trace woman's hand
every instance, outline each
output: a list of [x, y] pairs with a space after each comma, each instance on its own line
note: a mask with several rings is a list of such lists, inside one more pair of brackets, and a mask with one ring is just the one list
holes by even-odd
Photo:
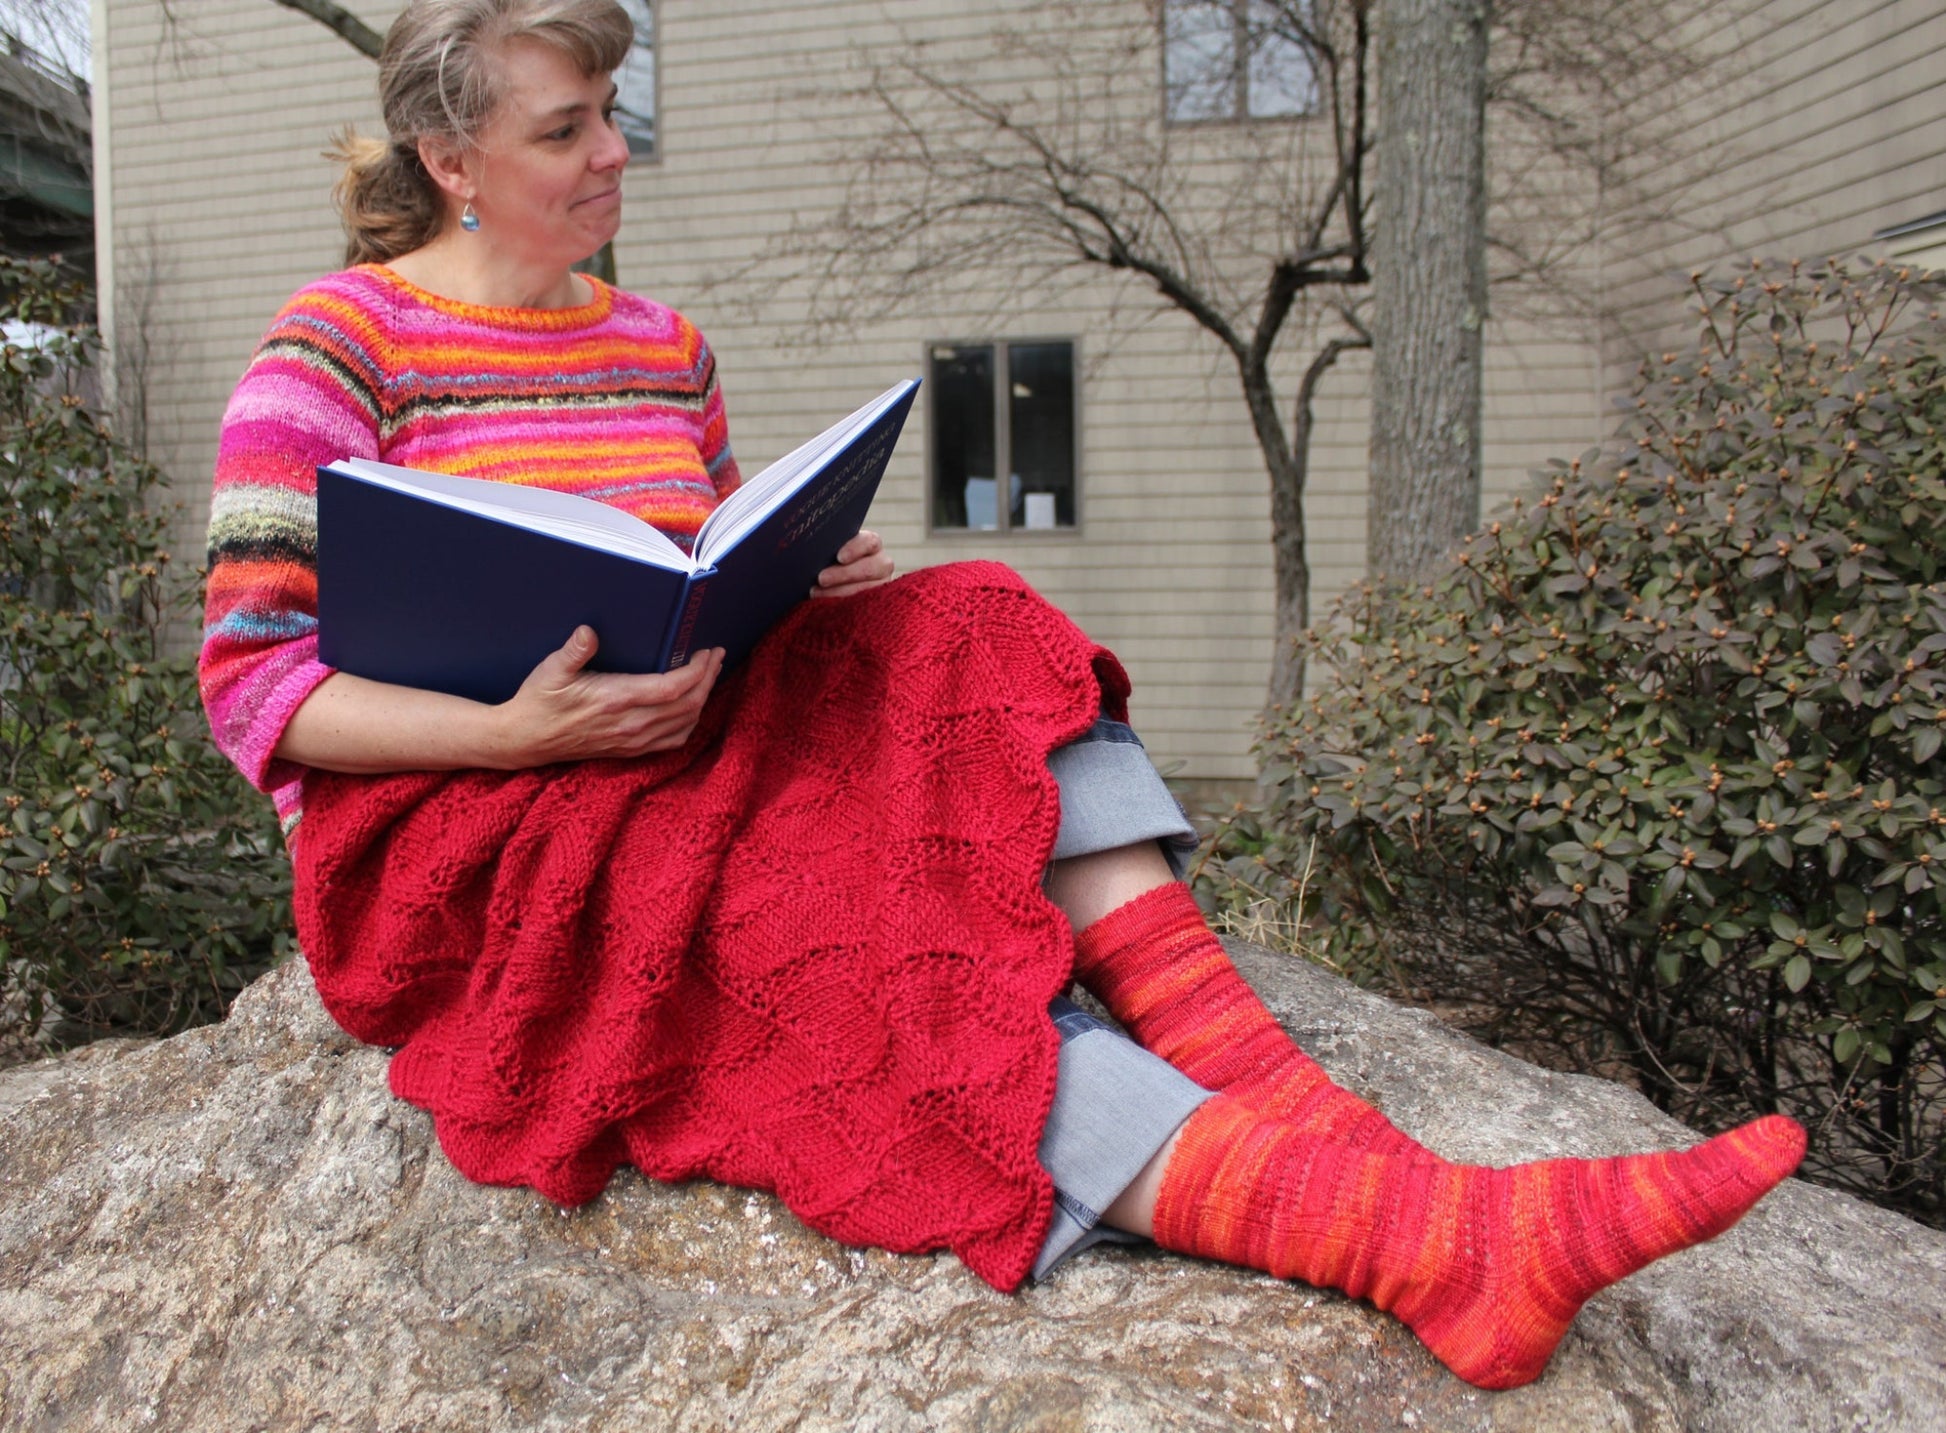
[[839, 550], [835, 564], [822, 570], [810, 595], [814, 597], [844, 597], [886, 582], [894, 575], [895, 567], [891, 558], [885, 554], [880, 536], [869, 530], [861, 530]]
[[595, 632], [584, 624], [535, 668], [515, 695], [497, 709], [506, 746], [504, 764], [515, 767], [538, 766], [560, 761], [633, 756], [680, 747], [690, 736], [724, 662], [720, 647], [695, 655], [686, 666], [656, 676], [591, 672], [585, 669], [599, 648]]

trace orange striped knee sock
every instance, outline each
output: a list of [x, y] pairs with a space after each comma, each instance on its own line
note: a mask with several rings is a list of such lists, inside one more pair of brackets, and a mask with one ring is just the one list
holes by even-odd
[[1424, 1148], [1393, 1127], [1376, 1108], [1331, 1081], [1326, 1072], [1294, 1043], [1235, 968], [1183, 883], [1171, 883], [1143, 893], [1077, 934], [1075, 978], [1098, 997], [1139, 1043], [1206, 1088], [1226, 1093], [1301, 1130], [1375, 1152], [1401, 1155], [1423, 1153]]
[[1578, 1310], [1592, 1294], [1655, 1260], [1723, 1232], [1797, 1166], [1806, 1145], [1802, 1127], [1780, 1116], [1766, 1117], [1685, 1151], [1599, 1160], [1552, 1160], [1499, 1169], [1369, 1154], [1295, 1130], [1220, 1095], [1201, 1106], [1185, 1124], [1163, 1176], [1154, 1211], [1154, 1237], [1163, 1247], [1248, 1266], [1364, 1298], [1399, 1317], [1452, 1372], [1483, 1388], [1510, 1388], [1538, 1378]]

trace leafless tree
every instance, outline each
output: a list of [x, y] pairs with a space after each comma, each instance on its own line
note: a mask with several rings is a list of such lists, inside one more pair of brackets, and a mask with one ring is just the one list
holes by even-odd
[[[838, 101], [881, 115], [884, 128], [846, 161], [846, 193], [832, 212], [800, 224], [760, 263], [808, 279], [814, 326], [857, 326], [965, 289], [971, 274], [1004, 275], [1011, 300], [1028, 304], [1099, 272], [1123, 277], [1200, 325], [1233, 365], [1270, 481], [1277, 642], [1269, 699], [1292, 700], [1303, 677], [1290, 639], [1308, 622], [1309, 578], [1303, 508], [1314, 397], [1343, 353], [1370, 345], [1358, 304], [1369, 278], [1370, 0], [1305, 0], [1245, 7], [1218, 0], [1200, 7], [1236, 28], [1204, 51], [1216, 69], [1172, 68], [1170, 102], [1183, 122], [1168, 124], [1155, 90], [1162, 25], [1195, 23], [1194, 7], [1155, 4], [1115, 7], [1065, 0], [1038, 8], [1017, 27], [995, 26], [984, 52], [940, 55], [918, 42], [880, 59]], [[1306, 110], [1262, 124], [1236, 123], [1253, 57], [1261, 85], [1267, 56], [1282, 66], [1275, 108]], [[987, 78], [1030, 56], [1039, 75], [1031, 87]], [[1293, 331], [1314, 339], [1289, 390]]]
[[[12, 194], [7, 206], [4, 246], [11, 254], [57, 254], [77, 273], [91, 268], [94, 237], [87, 199], [92, 176], [86, 11], [51, 0], [0, 0], [0, 121], [11, 147]], [[30, 183], [20, 176], [23, 165], [34, 178]]]
[[[832, 211], [802, 220], [752, 266], [719, 274], [715, 288], [806, 282], [813, 329], [857, 327], [967, 289], [975, 274], [1004, 275], [1005, 301], [1024, 306], [1105, 277], [1200, 326], [1235, 371], [1269, 480], [1276, 642], [1267, 700], [1288, 703], [1303, 685], [1292, 639], [1309, 623], [1310, 578], [1303, 510], [1315, 398], [1344, 353], [1371, 347], [1376, 0], [1049, 0], [990, 28], [982, 44], [909, 38], [865, 60], [854, 82], [804, 97], [807, 104], [867, 115], [877, 131], [860, 146], [850, 125], [839, 162], [844, 194]], [[1589, 311], [1599, 303], [1582, 268], [1593, 235], [1629, 208], [1628, 184], [1670, 139], [1649, 122], [1616, 119], [1655, 86], [1667, 96], [1701, 68], [1680, 45], [1682, 24], [1701, 0], [1495, 0], [1486, 81], [1494, 139], [1488, 247], [1493, 257], [1496, 301]], [[273, 0], [324, 25], [364, 54], [376, 54], [381, 38], [333, 0]], [[1281, 89], [1267, 116], [1247, 91], [1266, 77]]]
[[31, 52], [52, 73], [65, 79], [69, 88], [85, 94], [90, 40], [88, 4], [83, 0], [0, 0], [0, 34], [4, 34], [9, 51], [18, 55], [23, 48]]
[[113, 346], [108, 369], [113, 375], [113, 411], [116, 430], [138, 453], [149, 453], [151, 417], [150, 389], [155, 374], [156, 306], [158, 296], [167, 281], [162, 245], [153, 227], [147, 228], [138, 241], [125, 242], [114, 270], [115, 280]]
[[[1753, 0], [1493, 0], [1487, 78], [1490, 143], [1488, 247], [1494, 254], [1495, 304], [1519, 302], [1515, 289], [1542, 293], [1546, 307], [1600, 317], [1603, 297], [1588, 287], [1585, 261], [1599, 235], [1614, 247], [1639, 228], [1680, 224], [1684, 193], [1711, 172], [1695, 151], [1690, 100], [1728, 83], [1718, 48], [1755, 6]], [[1699, 34], [1706, 24], [1718, 32], [1713, 38]]]
[[[845, 119], [833, 156], [845, 188], [832, 212], [803, 219], [748, 272], [726, 272], [718, 285], [731, 289], [761, 271], [767, 292], [793, 277], [809, 285], [811, 327], [860, 326], [969, 290], [975, 274], [1002, 275], [1003, 302], [1025, 307], [1070, 287], [1107, 280], [1196, 322], [1233, 365], [1270, 482], [1276, 644], [1268, 695], [1273, 706], [1293, 699], [1303, 683], [1292, 642], [1310, 617], [1303, 509], [1314, 398], [1344, 352], [1369, 347], [1376, 17], [1382, 0], [1147, 0], [1117, 5], [1057, 0], [993, 28], [983, 46], [910, 37], [870, 57], [857, 83], [821, 98]], [[1661, 87], [1660, 115], [1704, 63], [1683, 50], [1683, 24], [1699, 0], [1497, 0], [1489, 39], [1486, 90], [1492, 134], [1487, 239], [1497, 304], [1587, 314], [1601, 302], [1585, 271], [1592, 238], [1633, 204], [1629, 181], [1662, 165], [1674, 137], [1639, 118], [1617, 119], [1648, 90]], [[1298, 62], [1311, 76], [1304, 116], [1254, 118], [1240, 87], [1263, 56]], [[1229, 76], [1174, 68], [1180, 26], [1228, 14], [1235, 38], [1202, 52]], [[1186, 96], [1202, 122], [1168, 123]], [[871, 139], [855, 140], [859, 113], [877, 117]]]
[[307, 16], [336, 34], [354, 49], [370, 58], [377, 59], [382, 50], [384, 36], [333, 0], [273, 0], [278, 4]]

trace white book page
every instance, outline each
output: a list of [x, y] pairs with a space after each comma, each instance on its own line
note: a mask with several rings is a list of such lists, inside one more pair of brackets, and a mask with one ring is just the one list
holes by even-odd
[[354, 458], [329, 465], [341, 471], [390, 489], [599, 550], [615, 553], [679, 572], [693, 571], [699, 565], [659, 530], [620, 509], [588, 498], [538, 487], [434, 473]]
[[826, 458], [843, 447], [903, 397], [916, 381], [904, 380], [747, 480], [712, 512], [700, 528], [695, 548], [697, 566], [706, 568], [766, 518], [817, 470]]

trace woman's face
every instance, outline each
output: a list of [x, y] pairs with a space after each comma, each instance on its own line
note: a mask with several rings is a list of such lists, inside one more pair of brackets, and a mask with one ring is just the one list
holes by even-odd
[[627, 143], [611, 119], [616, 90], [610, 75], [585, 76], [563, 53], [533, 40], [519, 39], [508, 42], [501, 57], [505, 94], [463, 162], [474, 184], [473, 207], [481, 223], [477, 234], [521, 263], [564, 268], [595, 253], [614, 237], [619, 227], [622, 171], [629, 158]]

